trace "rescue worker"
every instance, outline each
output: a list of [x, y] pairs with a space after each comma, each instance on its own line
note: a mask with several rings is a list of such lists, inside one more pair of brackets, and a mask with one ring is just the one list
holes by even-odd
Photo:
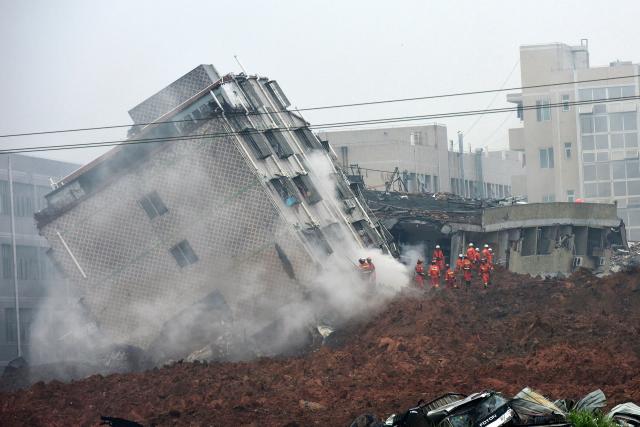
[[482, 259], [480, 266], [480, 274], [484, 288], [487, 289], [490, 279], [490, 274], [491, 268], [487, 261], [487, 259]]
[[429, 274], [431, 281], [431, 286], [434, 288], [439, 288], [440, 280], [440, 274], [441, 272], [436, 260], [434, 258], [431, 263], [431, 265], [429, 269]]
[[366, 257], [366, 261], [368, 265], [368, 269], [370, 273], [369, 280], [370, 283], [375, 285], [376, 283], [376, 270], [375, 266], [370, 257]]
[[473, 265], [471, 261], [468, 256], [465, 256], [463, 260], [463, 277], [467, 290], [470, 287], [472, 278], [472, 271]]
[[448, 289], [450, 287], [457, 288], [456, 278], [456, 274], [454, 269], [450, 268], [449, 264], [446, 264], [445, 281]]
[[459, 254], [457, 259], [456, 262], [456, 272], [459, 276], [460, 278], [460, 284], [462, 287], [463, 277], [463, 266], [464, 256], [463, 254]]
[[359, 261], [358, 269], [361, 276], [363, 280], [369, 280], [371, 272], [370, 273], [369, 266], [364, 258], [361, 258], [357, 261]]
[[436, 263], [441, 271], [444, 271], [445, 262], [444, 258], [444, 254], [440, 246], [441, 245], [436, 245], [433, 253], [433, 257], [432, 258], [436, 260]]
[[481, 252], [481, 257], [485, 259], [489, 260], [489, 246], [488, 244], [484, 244], [484, 246]]
[[475, 258], [475, 251], [473, 243], [469, 243], [466, 253], [467, 257], [473, 262], [473, 261]]
[[475, 248], [474, 255], [474, 261], [473, 261], [476, 268], [476, 269], [480, 270], [479, 269], [481, 258], [480, 248]]
[[489, 248], [488, 251], [487, 261], [493, 270], [494, 263], [493, 265], [493, 256], [494, 256], [492, 248]]
[[415, 280], [416, 284], [420, 289], [424, 288], [424, 277], [425, 275], [423, 261], [420, 259], [418, 259], [415, 268]]

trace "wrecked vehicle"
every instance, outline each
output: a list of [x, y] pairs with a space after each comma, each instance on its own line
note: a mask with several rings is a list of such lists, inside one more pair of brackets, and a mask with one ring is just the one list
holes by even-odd
[[452, 393], [446, 394], [428, 403], [422, 403], [402, 414], [389, 417], [384, 425], [402, 427], [484, 427], [548, 425], [558, 426], [569, 425], [565, 422], [563, 413], [559, 410], [523, 397], [511, 399], [505, 398], [502, 394], [492, 391], [485, 391], [467, 396]]
[[[510, 399], [497, 392], [489, 390], [467, 396], [455, 393], [448, 393], [428, 402], [419, 401], [418, 405], [400, 414], [393, 414], [383, 423], [376, 420], [374, 416], [367, 414], [360, 416], [352, 423], [350, 427], [379, 427], [383, 426], [404, 427], [488, 427], [517, 426], [552, 426], [556, 427], [573, 426], [570, 415], [577, 412], [598, 413], [606, 406], [606, 398], [602, 390], [595, 390], [576, 402], [569, 399], [550, 401], [539, 393], [527, 387]], [[640, 407], [631, 402], [615, 406], [605, 417], [624, 427], [640, 426]]]

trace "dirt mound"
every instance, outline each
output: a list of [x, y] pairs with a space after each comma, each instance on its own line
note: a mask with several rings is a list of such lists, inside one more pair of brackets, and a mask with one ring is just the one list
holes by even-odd
[[101, 414], [131, 419], [146, 425], [346, 425], [358, 415], [367, 411], [382, 416], [408, 408], [422, 398], [430, 398], [448, 391], [467, 393], [488, 388], [511, 394], [528, 385], [553, 398], [578, 397], [601, 387], [612, 404], [640, 398], [640, 273], [620, 273], [601, 280], [583, 271], [563, 280], [534, 279], [501, 271], [496, 274], [493, 287], [484, 292], [477, 283], [472, 290], [443, 290], [418, 296], [413, 292], [400, 296], [372, 319], [341, 332], [340, 345], [326, 347], [305, 356], [276, 359], [262, 359], [249, 363], [182, 363], [141, 373], [94, 376], [68, 384], [57, 382], [35, 384], [29, 389], [0, 395], [0, 416], [3, 425], [97, 425]]

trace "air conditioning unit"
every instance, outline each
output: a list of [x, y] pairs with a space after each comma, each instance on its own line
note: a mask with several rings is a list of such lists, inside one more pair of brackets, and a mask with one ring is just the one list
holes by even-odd
[[583, 263], [583, 257], [579, 256], [577, 256], [573, 258], [573, 267], [581, 267]]

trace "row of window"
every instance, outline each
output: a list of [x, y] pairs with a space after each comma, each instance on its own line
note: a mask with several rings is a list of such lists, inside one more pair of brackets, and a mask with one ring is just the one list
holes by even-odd
[[[16, 258], [17, 276], [18, 280], [43, 280], [50, 279], [55, 272], [53, 265], [46, 254], [46, 249], [41, 247], [16, 245]], [[11, 279], [14, 277], [13, 272], [13, 249], [11, 245], [7, 244], [1, 244], [2, 270], [2, 275], [3, 279]]]
[[634, 131], [629, 133], [606, 134], [594, 135], [583, 135], [581, 139], [582, 143], [582, 149], [586, 151], [595, 150], [604, 150], [620, 148], [634, 148], [638, 147], [638, 134]]
[[606, 87], [583, 89], [578, 89], [578, 96], [580, 101], [588, 101], [606, 99], [613, 99], [623, 97], [635, 96], [635, 87], [631, 84], [626, 86]]
[[[35, 212], [44, 208], [46, 204], [44, 195], [51, 191], [50, 187], [40, 186], [36, 186], [29, 184], [13, 182], [14, 206], [14, 214], [19, 217], [32, 217]], [[0, 215], [10, 215], [11, 211], [9, 182], [5, 180], [0, 180]]]
[[[253, 128], [245, 128], [240, 134], [243, 140], [250, 148], [256, 157], [261, 160], [266, 158], [275, 153], [279, 158], [286, 158], [294, 154], [294, 152], [282, 131], [274, 130], [269, 130], [261, 132]], [[322, 145], [318, 141], [314, 134], [307, 128], [300, 128], [293, 131], [296, 136], [302, 143], [308, 150], [321, 149]]]
[[[20, 320], [20, 333], [21, 343], [25, 345], [29, 344], [31, 327], [34, 317], [34, 310], [30, 308], [19, 308]], [[17, 325], [16, 312], [15, 308], [6, 308], [4, 312], [5, 320], [5, 337], [7, 343], [17, 343]]]
[[640, 178], [640, 160], [636, 159], [628, 159], [625, 160], [583, 165], [583, 179], [585, 182], [594, 181], [603, 181], [620, 180], [635, 179]]
[[580, 115], [580, 121], [581, 133], [584, 134], [614, 132], [633, 131], [637, 130], [637, 112], [624, 112], [622, 113], [612, 113], [601, 115], [584, 114]]

